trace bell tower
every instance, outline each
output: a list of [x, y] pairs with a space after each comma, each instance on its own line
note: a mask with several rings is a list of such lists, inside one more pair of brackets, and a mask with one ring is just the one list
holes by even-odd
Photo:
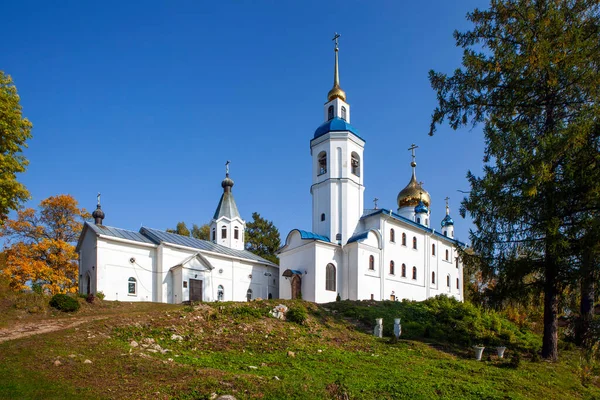
[[310, 144], [313, 165], [312, 172], [312, 184], [311, 188], [313, 213], [312, 231], [317, 234], [328, 237], [334, 243], [345, 244], [352, 235], [363, 212], [364, 205], [363, 164], [363, 156], [365, 141], [358, 135], [358, 131], [350, 124], [350, 107], [346, 100], [346, 94], [340, 86], [339, 73], [339, 54], [338, 40], [340, 35], [336, 33], [333, 39], [335, 43], [334, 52], [335, 56], [333, 88], [328, 92], [327, 101], [324, 106], [324, 123], [318, 127]]

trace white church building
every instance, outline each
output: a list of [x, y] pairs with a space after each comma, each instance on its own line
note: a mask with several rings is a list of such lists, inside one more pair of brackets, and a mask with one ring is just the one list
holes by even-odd
[[277, 265], [246, 250], [244, 246], [245, 222], [240, 216], [232, 192], [233, 183], [227, 170], [226, 178], [222, 181], [223, 193], [210, 225], [211, 240], [207, 241], [154, 229], [143, 227], [137, 232], [103, 225], [104, 213], [101, 208], [99, 196], [97, 208], [92, 215], [96, 223], [85, 222], [76, 249], [79, 255], [79, 292], [85, 294], [102, 292], [107, 300], [134, 301], [148, 301], [170, 303], [180, 303], [186, 301], [244, 301], [259, 298], [279, 298], [279, 269]]
[[397, 199], [398, 210], [364, 209], [364, 168], [363, 157], [365, 141], [351, 124], [350, 106], [346, 101], [346, 95], [339, 85], [337, 35], [336, 34], [334, 83], [324, 107], [324, 123], [317, 128], [310, 142], [312, 161], [312, 231], [295, 229], [290, 232], [278, 254], [280, 261], [279, 296], [284, 299], [299, 298], [320, 303], [335, 301], [338, 294], [341, 299], [360, 300], [422, 300], [442, 294], [463, 300], [463, 267], [456, 248], [464, 245], [454, 239], [454, 222], [450, 216], [446, 198], [446, 215], [442, 218], [438, 229], [432, 227], [431, 202], [430, 196], [416, 177], [415, 145], [411, 145], [412, 155], [412, 175], [407, 186], [399, 192]]

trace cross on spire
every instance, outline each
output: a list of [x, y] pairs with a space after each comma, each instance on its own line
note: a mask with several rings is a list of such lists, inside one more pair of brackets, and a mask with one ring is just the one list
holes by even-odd
[[102, 193], [98, 192], [97, 197], [97, 205], [100, 206], [100, 202], [101, 194]]
[[449, 199], [451, 198], [447, 197], [444, 199], [446, 203], [446, 214], [449, 215]]
[[377, 209], [377, 203], [379, 199], [375, 197], [373, 200], [374, 204], [374, 209]]
[[415, 149], [419, 148], [414, 143], [407, 149], [411, 151], [412, 159], [413, 162], [415, 162], [416, 157], [415, 153]]
[[226, 174], [228, 177], [229, 173], [229, 164], [232, 163], [228, 160], [227, 160], [225, 165], [226, 167]]
[[335, 49], [337, 52], [338, 48], [338, 38], [339, 38], [342, 36], [336, 32], [332, 40], [333, 41], [335, 41]]

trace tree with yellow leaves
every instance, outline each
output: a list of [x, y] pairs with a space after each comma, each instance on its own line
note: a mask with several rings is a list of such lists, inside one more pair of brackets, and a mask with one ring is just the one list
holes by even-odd
[[61, 293], [73, 293], [77, 291], [78, 283], [78, 270], [77, 255], [74, 244], [77, 240], [84, 220], [90, 218], [90, 214], [84, 209], [78, 207], [78, 203], [70, 194], [54, 195], [42, 201], [37, 212], [31, 208], [19, 210], [16, 219], [8, 219], [0, 232], [7, 240], [8, 247], [5, 251], [6, 259], [5, 265], [0, 273], [6, 276], [9, 280], [11, 287], [16, 290], [28, 289], [30, 285], [52, 294]]

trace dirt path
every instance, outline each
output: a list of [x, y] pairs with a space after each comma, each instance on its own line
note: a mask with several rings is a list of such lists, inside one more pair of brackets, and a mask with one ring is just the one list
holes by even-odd
[[8, 328], [0, 329], [0, 343], [25, 337], [51, 332], [66, 329], [72, 328], [87, 322], [109, 318], [106, 316], [98, 316], [94, 317], [72, 318], [60, 320], [44, 320], [36, 322], [17, 324]]

